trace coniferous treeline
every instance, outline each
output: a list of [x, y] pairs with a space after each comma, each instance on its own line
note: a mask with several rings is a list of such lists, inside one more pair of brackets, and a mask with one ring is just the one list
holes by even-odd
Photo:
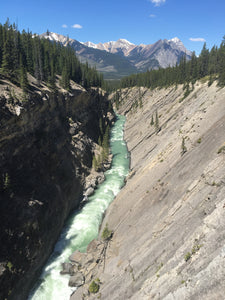
[[87, 63], [85, 64], [80, 63], [75, 54], [75, 50], [69, 46], [65, 47], [59, 43], [49, 41], [48, 39], [42, 39], [38, 36], [33, 34], [29, 31], [27, 32], [23, 30], [22, 33], [18, 32], [16, 24], [11, 25], [8, 20], [4, 25], [0, 25], [0, 75], [4, 76], [17, 83], [26, 91], [28, 85], [27, 72], [33, 75], [39, 84], [43, 81], [47, 82], [50, 88], [55, 89], [56, 75], [61, 75], [61, 86], [69, 91], [70, 87], [70, 79], [87, 88], [92, 86], [99, 87], [103, 85], [103, 76], [97, 72], [95, 68], [90, 68]]
[[198, 58], [193, 51], [192, 55], [191, 60], [187, 61], [185, 55], [181, 60], [179, 64], [174, 67], [169, 67], [165, 69], [154, 70], [148, 71], [144, 73], [134, 74], [128, 77], [124, 77], [121, 81], [121, 88], [136, 86], [142, 86], [150, 88], [163, 87], [169, 86], [175, 84], [184, 84], [188, 93], [189, 87], [189, 83], [193, 85], [195, 81], [206, 76], [209, 76], [209, 85], [214, 81], [212, 80], [217, 79], [220, 86], [225, 86], [225, 35], [219, 48], [215, 46], [209, 51], [206, 47], [206, 42]]

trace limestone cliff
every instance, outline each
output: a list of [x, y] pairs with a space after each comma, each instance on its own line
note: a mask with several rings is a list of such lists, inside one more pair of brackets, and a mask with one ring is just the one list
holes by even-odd
[[12, 83], [5, 80], [0, 81], [0, 216], [1, 224], [0, 237], [1, 241], [0, 254], [0, 299], [26, 299], [29, 290], [40, 273], [41, 268], [50, 254], [66, 219], [71, 211], [79, 206], [83, 194], [85, 183], [85, 178], [90, 172], [92, 165], [92, 159], [96, 143], [100, 134], [99, 120], [102, 119], [103, 127], [110, 123], [111, 112], [106, 98], [102, 93], [95, 89], [86, 90], [71, 82], [72, 88], [71, 93], [61, 90], [52, 94], [45, 85], [36, 86], [30, 77], [30, 90], [27, 95], [23, 95], [21, 90]]
[[125, 186], [108, 209], [102, 228], [108, 223], [108, 227], [115, 232], [107, 247], [104, 264], [96, 266], [93, 279], [99, 278], [100, 291], [96, 294], [90, 294], [85, 287], [79, 289], [70, 299], [108, 299], [112, 300], [121, 299], [145, 300], [154, 299], [223, 299], [225, 288], [224, 284], [225, 270], [225, 248], [224, 244], [225, 234], [225, 143], [225, 89], [217, 87], [216, 83], [208, 87], [207, 82], [197, 82], [192, 92], [185, 98], [182, 86], [153, 90], [141, 88], [126, 89], [121, 92], [119, 112], [127, 116], [125, 131], [125, 137], [131, 156], [131, 170]]

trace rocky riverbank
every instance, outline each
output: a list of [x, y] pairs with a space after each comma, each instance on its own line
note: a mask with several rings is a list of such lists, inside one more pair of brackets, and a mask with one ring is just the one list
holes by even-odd
[[[207, 81], [196, 82], [192, 92], [185, 98], [182, 86], [165, 89], [150, 90], [142, 88], [123, 89], [120, 96], [120, 107], [119, 112], [126, 115], [125, 139], [131, 154], [131, 171], [125, 186], [108, 209], [102, 226], [103, 230], [108, 223], [108, 228], [114, 232], [105, 252], [104, 265], [93, 250], [85, 257], [94, 255], [94, 264], [100, 263], [89, 276], [89, 280], [71, 296], [71, 300], [84, 299], [187, 299], [223, 299], [224, 295], [225, 257], [224, 241], [225, 235], [225, 204], [224, 200], [225, 186], [225, 161], [224, 157], [225, 141], [225, 90], [218, 87], [215, 82], [209, 87]], [[98, 285], [98, 289], [91, 289], [95, 286], [92, 282]], [[89, 269], [93, 261], [85, 268]], [[101, 240], [102, 231], [99, 238]]]

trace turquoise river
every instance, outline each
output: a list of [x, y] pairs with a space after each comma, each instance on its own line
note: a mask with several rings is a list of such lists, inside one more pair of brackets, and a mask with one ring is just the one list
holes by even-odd
[[34, 291], [32, 291], [28, 299], [31, 300], [69, 300], [70, 296], [74, 289], [68, 286], [69, 276], [65, 275], [60, 275], [61, 267], [61, 263], [68, 261], [69, 256], [76, 250], [85, 251], [87, 246], [93, 239], [97, 238], [99, 227], [102, 221], [102, 217], [105, 211], [123, 186], [125, 177], [128, 175], [129, 169], [129, 156], [126, 145], [123, 138], [123, 132], [125, 120], [125, 117], [118, 115], [111, 132], [110, 144], [113, 157], [111, 168], [105, 172], [105, 181], [100, 185], [98, 187], [93, 195], [89, 197], [87, 204], [79, 211], [75, 211], [66, 224], [63, 230], [52, 254], [43, 270], [42, 274]]

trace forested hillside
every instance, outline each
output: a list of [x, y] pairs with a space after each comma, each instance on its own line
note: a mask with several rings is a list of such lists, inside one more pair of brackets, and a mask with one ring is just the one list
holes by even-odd
[[181, 58], [180, 64], [173, 67], [169, 67], [165, 69], [154, 70], [148, 71], [144, 73], [132, 75], [121, 80], [121, 88], [136, 86], [142, 86], [150, 88], [161, 87], [166, 87], [175, 84], [185, 84], [185, 88], [188, 95], [190, 89], [193, 89], [193, 84], [199, 79], [206, 76], [209, 76], [209, 85], [211, 85], [214, 80], [217, 79], [220, 86], [225, 86], [225, 35], [219, 48], [215, 46], [209, 51], [204, 43], [204, 46], [198, 58], [195, 53], [193, 53], [190, 61], [187, 61], [185, 57]]
[[49, 87], [54, 91], [56, 87], [56, 75], [61, 75], [61, 86], [69, 91], [70, 87], [70, 79], [86, 88], [93, 86], [101, 86], [103, 81], [102, 77], [94, 68], [90, 68], [87, 63], [83, 64], [80, 63], [75, 54], [75, 50], [70, 46], [64, 47], [62, 44], [43, 39], [29, 31], [27, 32], [23, 30], [20, 34], [15, 24], [11, 25], [8, 20], [4, 25], [0, 25], [0, 74], [5, 77], [20, 85], [24, 92], [26, 92], [28, 88], [27, 71], [34, 76], [39, 84], [43, 81], [47, 82]]

